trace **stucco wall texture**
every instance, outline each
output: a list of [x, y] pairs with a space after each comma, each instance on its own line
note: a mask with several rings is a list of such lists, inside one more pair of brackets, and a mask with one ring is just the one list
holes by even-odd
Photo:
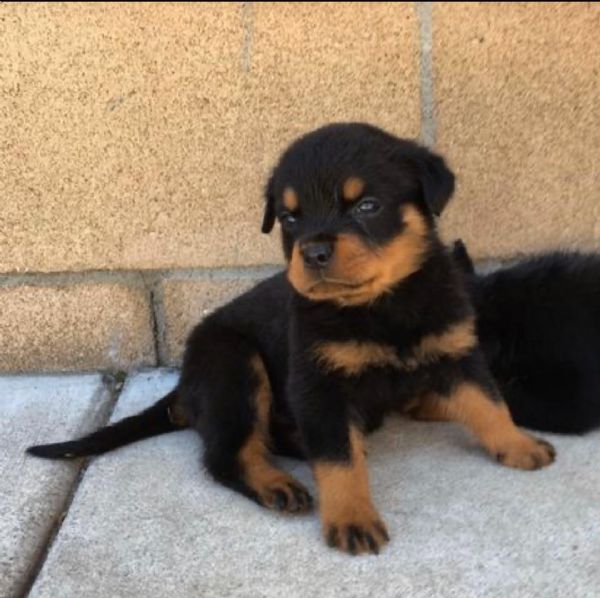
[[600, 5], [593, 3], [229, 3], [68, 3], [0, 3], [0, 371], [95, 369], [121, 369], [179, 362], [185, 336], [202, 315], [281, 264], [277, 235], [259, 234], [263, 183], [279, 152], [297, 135], [323, 123], [341, 120], [366, 120], [400, 135], [424, 140], [444, 154], [458, 176], [457, 194], [439, 225], [445, 238], [463, 237], [477, 258], [505, 258], [554, 247], [593, 249], [600, 245], [600, 74]]

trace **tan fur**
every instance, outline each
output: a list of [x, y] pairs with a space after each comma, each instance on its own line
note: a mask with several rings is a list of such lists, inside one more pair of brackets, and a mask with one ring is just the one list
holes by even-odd
[[259, 495], [263, 503], [269, 507], [274, 507], [274, 491], [279, 490], [289, 494], [288, 483], [299, 485], [293, 478], [283, 471], [276, 468], [268, 461], [268, 451], [261, 434], [255, 431], [248, 440], [239, 454], [239, 461], [243, 468], [245, 483]]
[[[387, 533], [371, 500], [363, 435], [354, 427], [350, 427], [350, 460], [347, 464], [320, 462], [314, 464], [313, 469], [319, 492], [320, 515], [326, 539], [334, 527], [337, 531], [339, 536], [339, 547], [343, 550], [349, 550], [344, 532], [349, 526], [356, 526], [371, 533], [377, 545], [385, 544]], [[360, 552], [368, 550], [367, 546], [358, 546], [356, 550]]]
[[353, 177], [348, 178], [343, 185], [342, 196], [344, 200], [350, 202], [355, 200], [360, 197], [364, 190], [365, 184], [363, 180], [358, 177]]
[[475, 323], [473, 318], [469, 318], [465, 320], [454, 324], [445, 331], [441, 333], [425, 335], [412, 351], [413, 355], [413, 359], [405, 360], [402, 367], [405, 369], [415, 369], [421, 365], [427, 363], [434, 361], [442, 356], [448, 356], [457, 358], [466, 355], [477, 343], [477, 339], [475, 331]]
[[427, 246], [428, 227], [423, 217], [413, 205], [407, 204], [402, 209], [405, 228], [399, 235], [385, 246], [376, 250], [365, 245], [358, 236], [347, 234], [338, 235], [333, 260], [320, 279], [318, 274], [305, 270], [297, 242], [294, 246], [288, 269], [288, 279], [298, 292], [314, 300], [332, 301], [341, 306], [368, 304], [384, 293], [389, 292], [394, 285], [415, 272], [420, 268]]
[[255, 401], [257, 417], [256, 426], [263, 438], [268, 442], [269, 417], [271, 405], [271, 391], [269, 379], [262, 359], [257, 355], [251, 359], [251, 366], [258, 380], [258, 386], [255, 397]]
[[440, 422], [451, 421], [447, 410], [442, 405], [444, 399], [432, 395], [428, 395], [423, 397], [414, 399], [410, 401], [403, 407], [402, 411], [414, 419], [420, 421]]
[[256, 375], [258, 383], [254, 399], [256, 417], [254, 430], [238, 454], [238, 459], [244, 473], [244, 482], [256, 492], [264, 505], [271, 508], [275, 507], [276, 491], [282, 492], [292, 498], [290, 485], [300, 488], [304, 488], [294, 478], [273, 466], [269, 460], [268, 439], [269, 417], [272, 395], [268, 376], [262, 360], [259, 356], [254, 356], [251, 360], [250, 364]]
[[364, 342], [350, 341], [348, 342], [328, 342], [322, 343], [316, 347], [315, 353], [320, 363], [327, 369], [344, 371], [347, 375], [357, 375], [369, 367], [382, 367], [391, 365], [400, 368], [400, 362], [393, 347], [371, 342]]
[[297, 211], [299, 204], [298, 197], [294, 189], [290, 187], [286, 187], [283, 193], [283, 204], [285, 208], [291, 212]]
[[360, 342], [356, 341], [338, 342], [323, 342], [316, 346], [314, 351], [318, 361], [325, 369], [340, 370], [349, 375], [357, 375], [370, 367], [380, 367], [391, 366], [401, 369], [412, 371], [425, 364], [433, 362], [443, 356], [460, 357], [468, 353], [475, 345], [477, 341], [474, 327], [474, 320], [470, 318], [453, 325], [442, 333], [426, 335], [410, 352], [410, 357], [400, 359], [393, 346], [371, 342]]
[[553, 450], [546, 444], [541, 442], [519, 430], [513, 422], [506, 404], [502, 401], [495, 401], [487, 395], [486, 391], [475, 384], [466, 382], [461, 384], [446, 398], [430, 396], [422, 399], [420, 403], [412, 412], [416, 419], [455, 421], [462, 423], [476, 436], [484, 447], [504, 465], [528, 470], [547, 465], [553, 461], [554, 455]]

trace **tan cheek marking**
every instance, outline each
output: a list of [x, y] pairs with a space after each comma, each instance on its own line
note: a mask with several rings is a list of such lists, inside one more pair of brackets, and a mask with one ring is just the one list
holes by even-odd
[[292, 254], [287, 270], [287, 275], [288, 279], [294, 288], [301, 294], [305, 294], [310, 283], [309, 279], [307, 277], [298, 243], [296, 242], [293, 247]]
[[345, 182], [342, 189], [343, 199], [348, 202], [356, 200], [363, 193], [365, 185], [364, 181], [358, 177], [349, 177]]
[[351, 282], [358, 282], [365, 281], [372, 278], [377, 268], [377, 258], [375, 254], [366, 247], [358, 236], [345, 233], [341, 233], [337, 238], [335, 248], [334, 260], [330, 268], [331, 276]]
[[294, 248], [288, 275], [289, 280], [297, 291], [315, 300], [330, 301], [342, 306], [351, 306], [369, 304], [385, 293], [391, 291], [394, 285], [415, 272], [420, 268], [429, 244], [429, 227], [416, 207], [409, 204], [402, 207], [405, 229], [392, 241], [375, 253], [366, 248], [358, 238], [352, 235], [339, 235], [336, 245], [335, 258], [330, 270], [330, 276], [356, 282], [369, 281], [357, 288], [345, 288], [319, 289], [306, 293], [311, 281], [307, 279], [298, 250]]
[[428, 227], [423, 217], [415, 207], [409, 204], [403, 207], [402, 211], [405, 228], [400, 235], [384, 248], [381, 258], [383, 265], [381, 279], [378, 286], [383, 291], [417, 271], [420, 267], [428, 244], [427, 238]]
[[295, 191], [290, 187], [286, 187], [283, 193], [283, 205], [288, 211], [293, 212], [297, 210], [299, 205], [298, 197]]
[[363, 258], [362, 263], [358, 265], [357, 270], [363, 267], [365, 272], [369, 274], [366, 278], [375, 278], [372, 282], [349, 294], [337, 302], [343, 305], [358, 305], [371, 303], [384, 293], [390, 292], [395, 285], [415, 272], [420, 268], [429, 244], [428, 236], [429, 228], [423, 217], [415, 207], [409, 204], [402, 207], [402, 213], [406, 229], [371, 258]]
[[390, 365], [400, 367], [400, 362], [393, 347], [370, 342], [348, 341], [350, 342], [328, 342], [322, 343], [315, 348], [315, 355], [323, 367], [332, 370], [341, 370], [349, 375], [356, 375], [371, 367], [382, 367]]

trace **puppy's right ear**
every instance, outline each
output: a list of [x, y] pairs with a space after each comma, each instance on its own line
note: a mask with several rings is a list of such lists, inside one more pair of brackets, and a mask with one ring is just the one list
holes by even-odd
[[265, 191], [265, 206], [263, 220], [261, 230], [262, 232], [267, 234], [271, 232], [275, 222], [275, 199], [273, 187], [273, 178], [271, 177], [268, 182]]
[[453, 194], [455, 185], [455, 176], [442, 157], [425, 148], [421, 148], [416, 161], [419, 173], [419, 177], [423, 193], [424, 199], [431, 212], [439, 217]]

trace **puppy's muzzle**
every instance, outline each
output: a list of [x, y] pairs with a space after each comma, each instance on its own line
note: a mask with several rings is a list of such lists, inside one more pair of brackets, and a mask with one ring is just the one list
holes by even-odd
[[314, 270], [324, 270], [329, 264], [334, 252], [334, 246], [332, 241], [324, 240], [319, 241], [310, 241], [300, 244], [300, 250], [305, 266]]

